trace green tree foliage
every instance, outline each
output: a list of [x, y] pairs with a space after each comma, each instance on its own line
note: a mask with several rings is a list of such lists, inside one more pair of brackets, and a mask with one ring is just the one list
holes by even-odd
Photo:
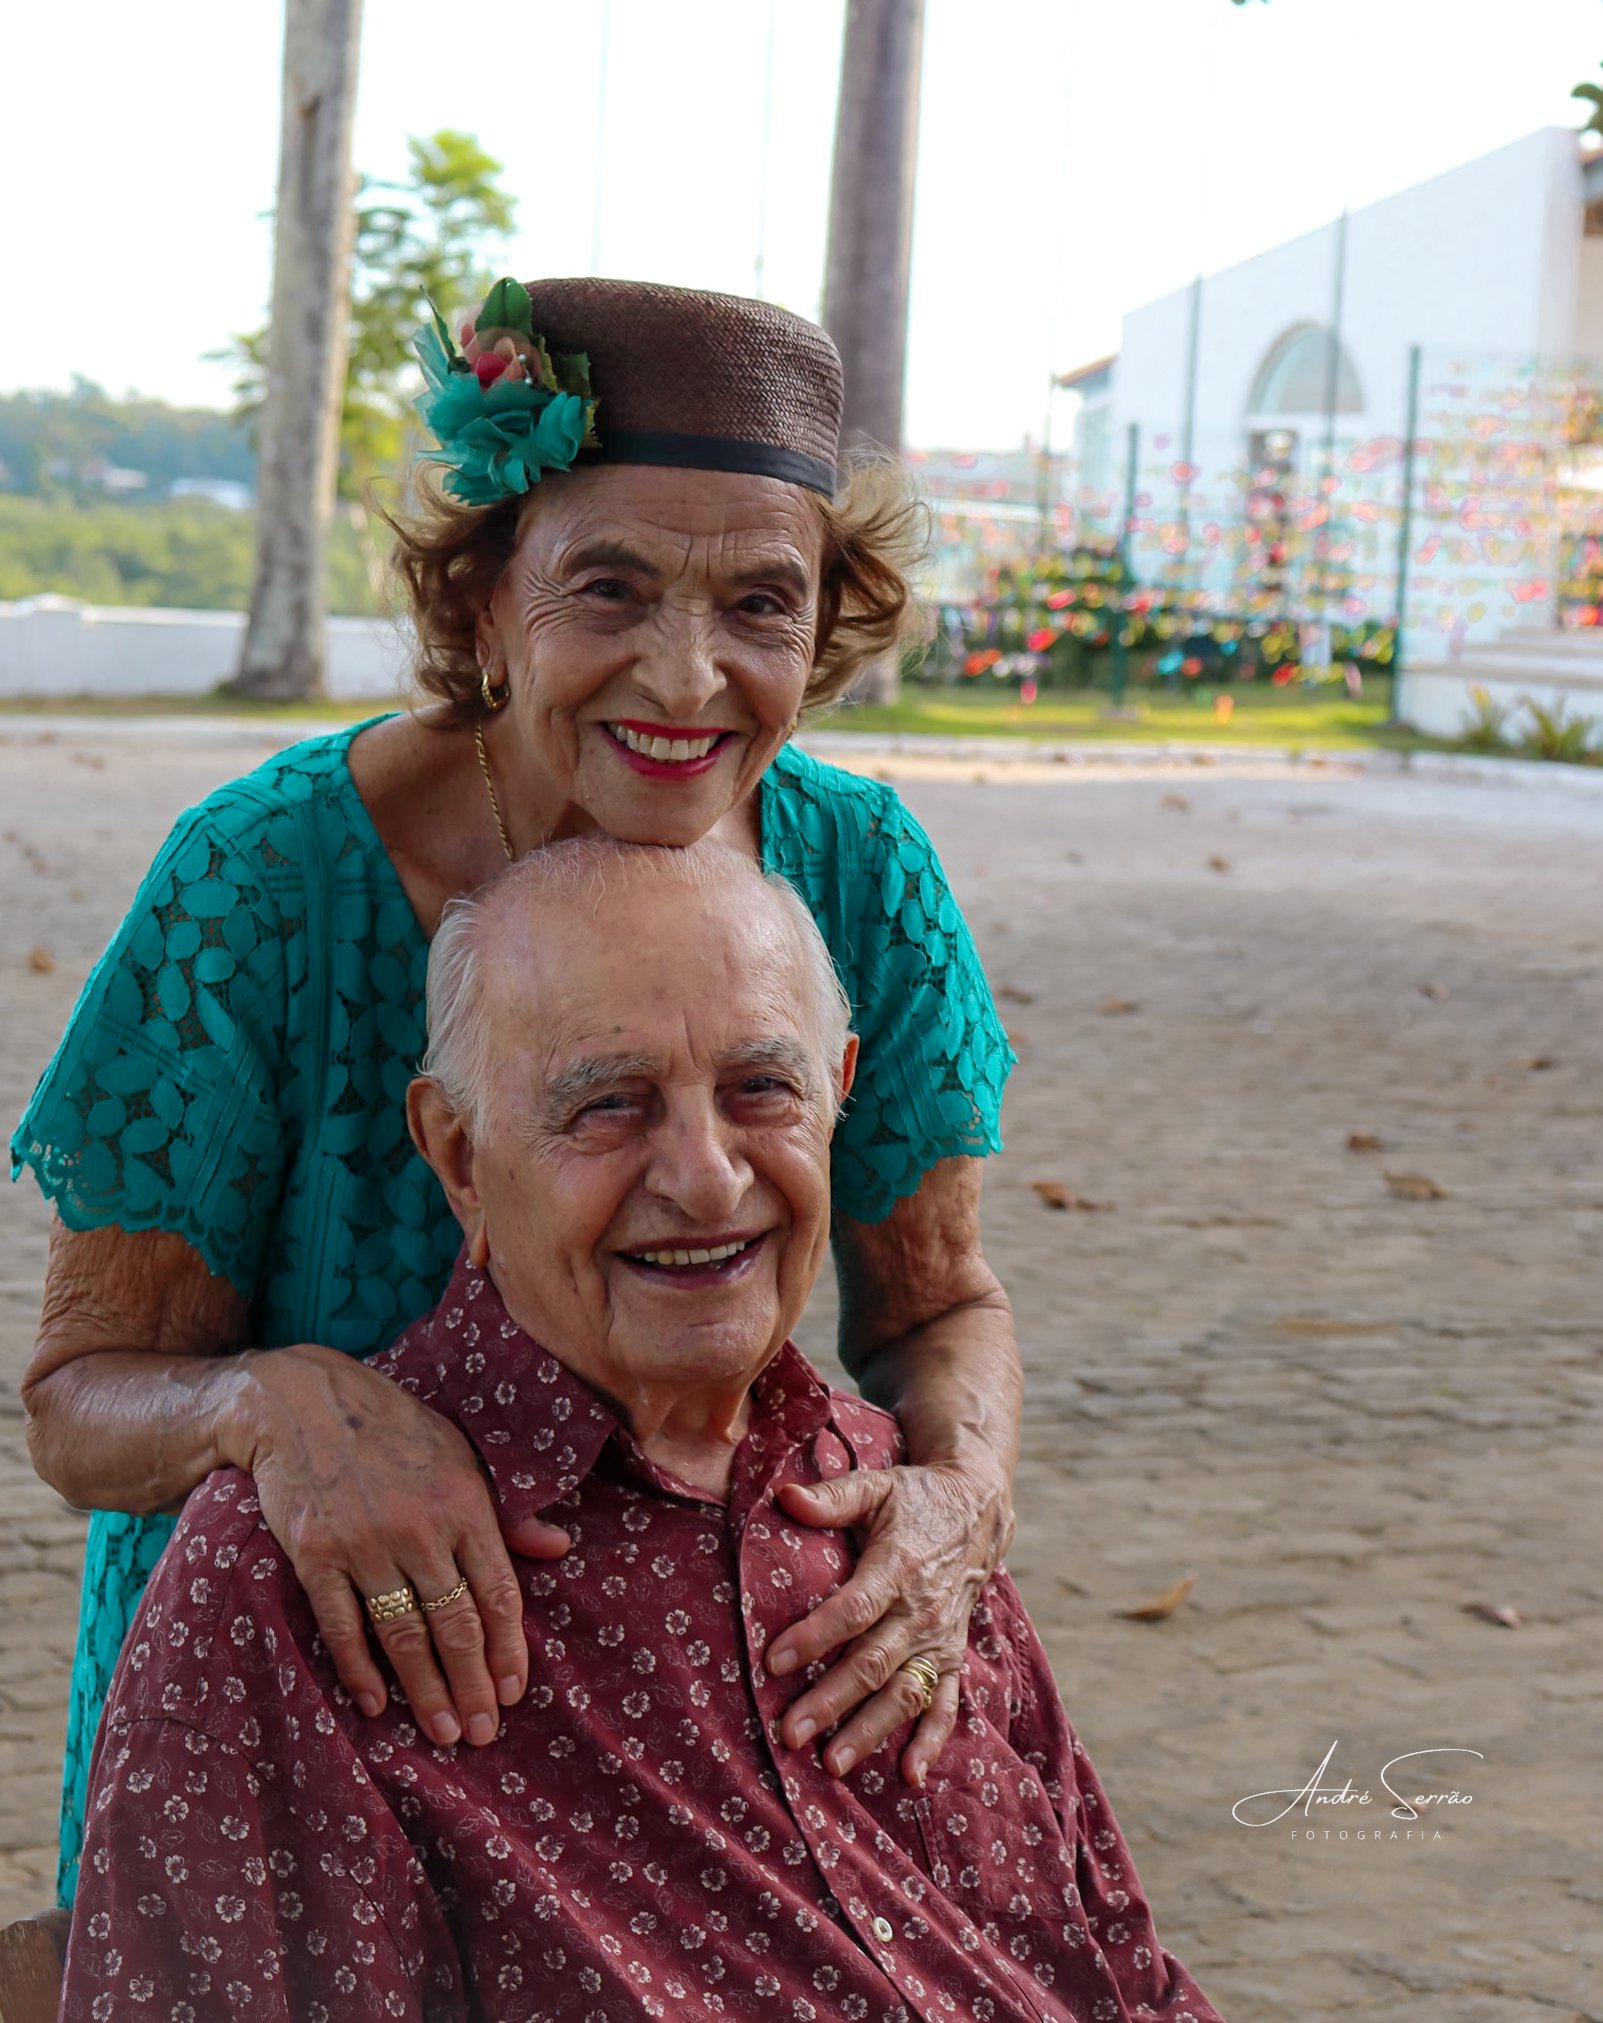
[[162, 498], [177, 478], [213, 478], [254, 485], [255, 460], [246, 428], [235, 417], [209, 409], [181, 409], [138, 397], [118, 401], [80, 376], [69, 393], [23, 392], [0, 397], [0, 491], [52, 497], [102, 497], [107, 466], [138, 471], [147, 478], [143, 496]]
[[[493, 258], [512, 229], [516, 201], [498, 186], [504, 167], [467, 133], [446, 129], [408, 141], [408, 173], [400, 184], [361, 178], [354, 240], [349, 361], [340, 430], [340, 494], [356, 500], [370, 479], [398, 473], [405, 459], [411, 426], [410, 402], [418, 387], [411, 338], [431, 299], [453, 324], [476, 309], [492, 278]], [[266, 327], [238, 339], [226, 354], [241, 366], [236, 386], [240, 414], [251, 418], [260, 406], [265, 375]]]
[[1588, 104], [1591, 109], [1588, 117], [1579, 130], [1583, 133], [1594, 132], [1603, 134], [1603, 87], [1588, 81], [1579, 83], [1572, 90], [1570, 96]]
[[[247, 606], [252, 574], [255, 516], [195, 499], [139, 504], [90, 503], [69, 497], [37, 498], [0, 494], [0, 602], [53, 592], [98, 605], [238, 610]], [[330, 609], [337, 614], [363, 615], [374, 608], [368, 571], [349, 520], [339, 519], [332, 528], [329, 553]]]

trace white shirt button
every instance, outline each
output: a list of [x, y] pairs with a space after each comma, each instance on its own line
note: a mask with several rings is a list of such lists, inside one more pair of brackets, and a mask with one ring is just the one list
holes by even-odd
[[894, 1936], [894, 1928], [888, 1919], [881, 1916], [875, 1918], [872, 1922], [871, 1929], [875, 1938], [884, 1945], [890, 1943]]

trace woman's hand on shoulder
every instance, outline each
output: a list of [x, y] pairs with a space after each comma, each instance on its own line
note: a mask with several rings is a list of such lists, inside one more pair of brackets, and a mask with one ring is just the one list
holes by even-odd
[[377, 1712], [387, 1689], [369, 1641], [364, 1598], [410, 1586], [421, 1601], [437, 1601], [464, 1582], [461, 1594], [442, 1608], [414, 1610], [373, 1630], [422, 1726], [434, 1737], [494, 1734], [497, 1706], [520, 1698], [529, 1673], [519, 1587], [508, 1551], [549, 1559], [567, 1550], [567, 1535], [535, 1519], [503, 1535], [485, 1478], [465, 1436], [399, 1386], [354, 1358], [320, 1345], [248, 1351], [246, 1302], [184, 1238], [164, 1231], [71, 1230], [53, 1225], [40, 1335], [23, 1384], [30, 1451], [40, 1475], [79, 1507], [147, 1514], [174, 1509], [213, 1468], [235, 1464], [255, 1476], [264, 1517], [306, 1590], [338, 1675], [359, 1705]]
[[[874, 1751], [899, 1727], [914, 1723], [900, 1766], [905, 1781], [921, 1787], [957, 1725], [959, 1683], [973, 1607], [1014, 1533], [1011, 1488], [1005, 1475], [951, 1466], [899, 1466], [891, 1469], [860, 1470], [813, 1485], [788, 1485], [778, 1493], [789, 1516], [808, 1524], [855, 1531], [863, 1548], [851, 1579], [777, 1641], [768, 1664], [783, 1676], [838, 1650], [837, 1661], [787, 1711], [782, 1725], [785, 1742], [796, 1748], [833, 1729], [823, 1755], [826, 1769], [839, 1777]], [[940, 1679], [926, 1711], [916, 1677], [900, 1668], [914, 1655], [933, 1662]]]
[[[253, 1475], [264, 1521], [291, 1561], [341, 1681], [365, 1714], [377, 1714], [386, 1702], [386, 1682], [368, 1638], [371, 1628], [422, 1730], [440, 1744], [489, 1742], [499, 1729], [498, 1709], [520, 1699], [529, 1680], [521, 1591], [508, 1549], [534, 1558], [559, 1558], [571, 1543], [563, 1531], [534, 1519], [503, 1535], [493, 1497], [473, 1449], [462, 1432], [390, 1379], [351, 1357], [315, 1344], [247, 1354], [248, 1380], [226, 1439], [231, 1458]], [[388, 1621], [369, 1624], [368, 1598], [409, 1593], [417, 1605]]]
[[[835, 1245], [842, 1297], [841, 1355], [867, 1395], [898, 1418], [908, 1465], [870, 1469], [779, 1492], [792, 1518], [855, 1532], [861, 1552], [849, 1581], [773, 1642], [769, 1669], [793, 1671], [838, 1651], [834, 1664], [786, 1713], [782, 1732], [792, 1747], [835, 1729], [825, 1749], [825, 1767], [840, 1775], [912, 1718], [915, 1727], [900, 1761], [905, 1780], [920, 1785], [954, 1731], [970, 1614], [1014, 1535], [1011, 1481], [1017, 1454], [1020, 1402], [1019, 1362], [1008, 1301], [984, 1259], [980, 1239], [981, 1161], [961, 1156], [941, 1161], [876, 1225], [836, 1216]], [[919, 1719], [923, 1693], [915, 1676], [901, 1669], [911, 1657], [928, 1659], [940, 1676], [933, 1700]]]

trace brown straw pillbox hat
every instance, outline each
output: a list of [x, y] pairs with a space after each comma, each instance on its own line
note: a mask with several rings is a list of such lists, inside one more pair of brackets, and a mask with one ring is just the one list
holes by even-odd
[[774, 477], [834, 497], [843, 401], [843, 373], [836, 347], [823, 329], [765, 301], [650, 283], [594, 278], [529, 281], [533, 326], [553, 353], [588, 353], [601, 449], [582, 452], [579, 462], [618, 462], [737, 472]]

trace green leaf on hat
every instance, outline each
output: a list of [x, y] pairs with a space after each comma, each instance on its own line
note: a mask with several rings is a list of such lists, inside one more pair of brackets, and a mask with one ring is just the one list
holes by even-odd
[[450, 372], [465, 373], [471, 369], [458, 351], [451, 332], [442, 315], [432, 301], [427, 302], [434, 330], [438, 338], [445, 357], [447, 368]]
[[527, 289], [515, 279], [503, 277], [491, 288], [475, 321], [476, 333], [492, 329], [504, 329], [532, 337], [532, 304]]
[[560, 387], [550, 354], [543, 338], [537, 335], [532, 335], [531, 340], [538, 359], [540, 383], [548, 392], [555, 393], [564, 390]]
[[556, 379], [561, 390], [589, 400], [591, 393], [589, 358], [585, 353], [559, 354], [555, 361]]

